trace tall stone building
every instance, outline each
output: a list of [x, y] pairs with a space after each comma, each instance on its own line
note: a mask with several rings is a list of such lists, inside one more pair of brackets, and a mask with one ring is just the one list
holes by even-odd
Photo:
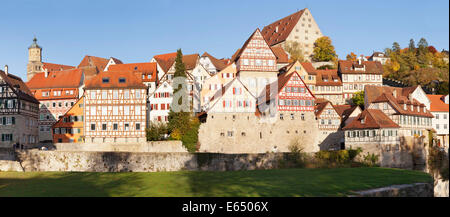
[[323, 36], [321, 31], [319, 27], [308, 8], [306, 8], [274, 22], [268, 25], [263, 28], [262, 33], [265, 39], [266, 39], [270, 46], [283, 46], [289, 42], [298, 42], [306, 58], [309, 58], [313, 53], [314, 42], [319, 38]]
[[34, 77], [35, 74], [46, 71], [48, 72], [55, 71], [59, 71], [76, 68], [72, 66], [58, 64], [42, 62], [42, 47], [41, 47], [37, 44], [37, 40], [35, 37], [31, 46], [29, 46], [28, 50], [29, 58], [27, 66], [27, 81], [30, 81], [32, 77]]

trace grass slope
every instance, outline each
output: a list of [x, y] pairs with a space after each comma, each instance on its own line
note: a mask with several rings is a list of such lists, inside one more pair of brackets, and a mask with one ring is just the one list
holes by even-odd
[[183, 171], [179, 172], [131, 173], [99, 173], [77, 172], [0, 172], [0, 196], [157, 196], [177, 196], [181, 197], [190, 196], [303, 196], [344, 196], [349, 194], [353, 191], [380, 187], [397, 184], [406, 184], [420, 182], [431, 182], [431, 178], [428, 174], [417, 171], [383, 168], [339, 168], [335, 169], [291, 169], [246, 171], [212, 172]]

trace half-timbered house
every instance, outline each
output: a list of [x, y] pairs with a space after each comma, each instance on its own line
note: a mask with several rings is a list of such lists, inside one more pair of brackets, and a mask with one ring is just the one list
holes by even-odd
[[39, 140], [38, 129], [38, 121], [37, 121], [39, 110], [39, 102], [33, 95], [29, 89], [22, 80], [18, 77], [9, 73], [7, 67], [5, 67], [5, 71], [0, 70], [0, 135], [1, 133], [0, 147], [5, 148], [18, 147], [25, 148], [37, 146]]
[[262, 35], [259, 29], [256, 29], [244, 44], [237, 54], [235, 54], [232, 61], [236, 63], [237, 75], [240, 80], [249, 90], [254, 96], [259, 96], [265, 89], [266, 85], [276, 81], [278, 72], [276, 56]]
[[170, 108], [170, 104], [172, 103], [173, 91], [173, 87], [166, 81], [163, 82], [163, 83], [159, 85], [155, 91], [153, 93], [149, 94], [149, 101], [150, 105], [148, 108], [149, 114], [149, 118], [147, 119], [151, 122], [156, 123], [162, 123], [160, 122], [166, 123], [168, 120], [168, 116]]
[[147, 86], [143, 84], [142, 79], [131, 72], [125, 71], [113, 71], [115, 72], [103, 71], [86, 83], [84, 102], [85, 107], [84, 112], [85, 142], [139, 142], [146, 141], [146, 133], [145, 135], [146, 120]]

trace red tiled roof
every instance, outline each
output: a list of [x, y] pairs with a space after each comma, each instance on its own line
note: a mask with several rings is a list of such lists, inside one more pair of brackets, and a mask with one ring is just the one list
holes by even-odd
[[198, 58], [199, 60], [199, 55], [197, 54], [191, 54], [189, 55], [183, 55], [182, 60], [185, 65], [185, 69], [187, 70], [191, 70], [194, 69], [197, 64]]
[[275, 55], [277, 59], [277, 63], [287, 63], [289, 62], [289, 58], [288, 55], [282, 47], [272, 47], [272, 50]]
[[[344, 130], [363, 129], [371, 129], [392, 128], [400, 128], [400, 126], [393, 121], [384, 113], [380, 110], [376, 109], [366, 109], [360, 114], [351, 122], [346, 126], [343, 128]], [[361, 120], [364, 120], [364, 123], [361, 122]]]
[[[108, 70], [112, 72], [117, 71], [125, 71], [132, 72], [138, 74], [138, 76], [142, 77], [143, 73], [147, 79], [143, 79], [144, 82], [155, 82], [157, 78], [157, 63], [151, 62], [146, 62], [144, 63], [137, 63], [121, 64], [111, 65]], [[151, 79], [148, 79], [147, 75], [151, 75]]]
[[36, 74], [26, 83], [31, 90], [36, 89], [59, 88], [77, 88], [82, 84], [81, 77], [82, 79], [83, 69], [69, 69], [69, 70], [49, 72], [47, 77], [45, 77], [45, 72], [41, 72]]
[[356, 106], [346, 105], [333, 105], [334, 108], [338, 114], [342, 117], [346, 111], [352, 109], [352, 111], [355, 107], [356, 109]]
[[16, 76], [9, 73], [7, 75], [4, 71], [0, 70], [0, 78], [1, 78], [5, 81], [7, 85], [9, 85], [20, 99], [23, 99], [30, 102], [39, 104], [39, 102], [33, 95], [31, 91], [27, 85], [22, 81], [22, 79]]
[[224, 69], [228, 64], [229, 59], [222, 59], [220, 60], [216, 58], [209, 54], [210, 53], [205, 52], [202, 56], [203, 57], [208, 57], [213, 65], [219, 70], [217, 71], [220, 71]]
[[61, 71], [76, 68], [73, 66], [63, 65], [59, 64], [55, 64], [51, 63], [43, 62], [43, 69], [47, 69], [49, 72], [54, 71]]
[[[409, 96], [417, 87], [409, 88], [404, 88], [384, 86], [380, 86], [366, 85], [364, 91], [366, 96], [365, 97], [369, 104], [374, 103], [387, 102], [396, 110], [398, 114], [411, 115], [416, 116], [433, 117], [430, 111], [422, 112], [425, 105], [414, 99]], [[406, 108], [405, 110], [404, 104], [406, 104]], [[412, 110], [411, 105], [414, 105]]]
[[315, 114], [317, 117], [320, 116], [320, 115], [323, 111], [325, 107], [329, 104], [333, 107], [334, 110], [335, 108], [331, 102], [325, 99], [317, 99], [316, 101], [315, 110]]
[[241, 48], [238, 48], [232, 56], [231, 58], [231, 62], [235, 62], [238, 54], [240, 53]]
[[431, 102], [430, 105], [430, 111], [433, 112], [449, 112], [449, 104], [446, 104], [444, 101], [445, 95], [427, 95], [427, 96]]
[[[104, 71], [100, 73], [96, 76], [87, 82], [85, 86], [86, 89], [91, 89], [112, 88], [147, 88], [145, 87], [147, 86], [142, 83], [142, 79], [139, 77], [133, 72], [128, 71], [124, 70], [126, 71]], [[120, 83], [118, 79], [125, 78], [125, 82], [124, 83]], [[108, 78], [110, 80], [107, 82], [103, 82], [104, 78]]]
[[[305, 9], [304, 9], [294, 13], [275, 22], [269, 25], [264, 27], [262, 31], [263, 36], [267, 41], [270, 46], [272, 46], [281, 42], [285, 41], [299, 20], [303, 13]], [[278, 32], [277, 30], [276, 32], [277, 28], [278, 26]]]
[[[361, 61], [361, 65], [358, 64], [358, 61], [344, 60], [340, 60], [338, 66], [339, 72], [343, 74], [383, 74], [383, 67], [381, 63], [377, 61]], [[355, 68], [364, 68], [366, 69], [362, 70], [355, 70]]]
[[[74, 99], [78, 98], [79, 93], [78, 92], [78, 88], [73, 87], [71, 88], [55, 88], [41, 89], [37, 89], [33, 90], [34, 97], [39, 100], [46, 100], [65, 99]], [[56, 96], [54, 94], [55, 91], [60, 91], [61, 93], [60, 95]], [[50, 95], [45, 96], [42, 94], [45, 92], [46, 92]], [[72, 94], [69, 93], [71, 92], [66, 93], [66, 91], [72, 91]]]
[[177, 52], [173, 52], [173, 53], [162, 54], [160, 55], [156, 55], [153, 57], [164, 71], [165, 72], [167, 72], [174, 63], [175, 61], [176, 55], [177, 57]]
[[117, 64], [122, 64], [124, 63], [120, 60], [116, 58], [112, 57], [109, 58], [113, 59], [113, 61]]
[[90, 56], [86, 55], [80, 63], [77, 68], [95, 67], [96, 68], [98, 72], [100, 72], [104, 70], [109, 61], [109, 59], [102, 58], [100, 57]]
[[316, 70], [317, 74], [316, 79], [316, 86], [342, 86], [342, 82], [338, 74], [336, 69], [331, 69], [329, 70]]
[[312, 63], [308, 62], [304, 62], [300, 63], [308, 74], [311, 75], [315, 75], [317, 74], [317, 70], [312, 66]]

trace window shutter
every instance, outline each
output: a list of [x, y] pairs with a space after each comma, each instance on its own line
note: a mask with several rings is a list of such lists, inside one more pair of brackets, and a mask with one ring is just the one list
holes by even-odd
[[223, 106], [225, 109], [225, 101], [223, 101]]
[[12, 123], [14, 126], [15, 122], [15, 117], [12, 117]]

